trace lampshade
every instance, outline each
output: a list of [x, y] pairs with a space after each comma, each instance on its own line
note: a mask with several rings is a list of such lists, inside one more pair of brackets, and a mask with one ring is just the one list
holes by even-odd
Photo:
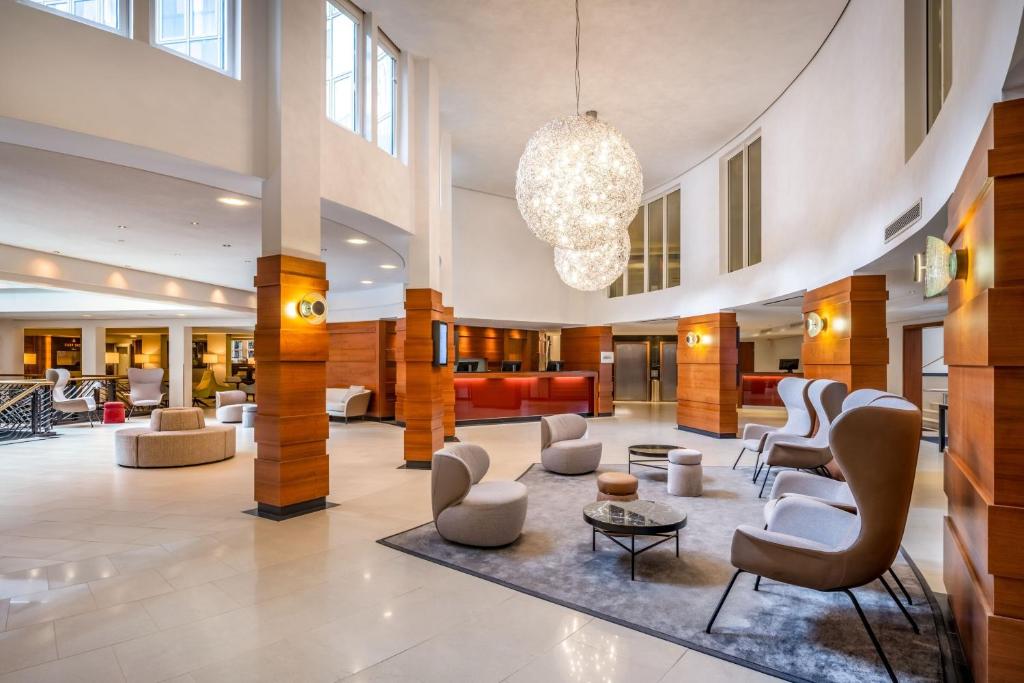
[[256, 364], [256, 360], [254, 356], [250, 356], [247, 360], [247, 364], [251, 366], [253, 366]]
[[617, 239], [637, 213], [643, 188], [642, 170], [635, 153], [627, 141], [615, 128], [597, 119], [596, 111], [581, 115], [569, 116], [550, 121], [531, 137], [519, 162], [516, 180], [516, 196], [519, 209], [529, 228], [540, 239], [556, 247], [575, 250], [592, 249]]
[[149, 354], [136, 353], [134, 357], [135, 362], [138, 363], [143, 364], [151, 362], [151, 358]]
[[213, 364], [218, 362], [218, 354], [212, 353], [203, 353], [203, 362], [209, 364]]
[[23, 356], [23, 363], [26, 365], [35, 365], [37, 362], [37, 355], [34, 353], [26, 352]]
[[105, 352], [105, 364], [118, 364], [120, 359], [120, 354], [116, 352]]

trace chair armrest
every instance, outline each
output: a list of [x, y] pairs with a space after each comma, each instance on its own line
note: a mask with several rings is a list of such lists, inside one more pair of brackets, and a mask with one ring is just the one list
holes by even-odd
[[840, 488], [846, 487], [843, 483], [821, 476], [804, 472], [785, 471], [779, 473], [772, 485], [771, 498], [780, 498], [786, 495], [801, 495], [828, 500], [837, 497]]
[[778, 501], [771, 517], [767, 531], [798, 537], [807, 541], [818, 544], [831, 551], [842, 550], [851, 539], [851, 532], [859, 528], [860, 520], [858, 516], [842, 510], [825, 503], [802, 496], [787, 496]]
[[781, 442], [770, 446], [765, 445], [766, 463], [773, 466], [780, 466], [801, 469], [812, 469], [826, 464], [833, 459], [830, 449], [826, 446], [822, 447], [800, 444]]
[[742, 435], [742, 439], [746, 440], [751, 439], [761, 439], [766, 435], [777, 430], [779, 428], [773, 426], [750, 423], [745, 425]]

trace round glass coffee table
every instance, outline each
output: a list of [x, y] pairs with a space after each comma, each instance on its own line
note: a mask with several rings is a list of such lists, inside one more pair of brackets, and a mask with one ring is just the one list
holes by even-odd
[[[596, 551], [596, 535], [600, 533], [631, 554], [631, 580], [635, 580], [635, 560], [636, 556], [669, 540], [675, 539], [675, 554], [679, 557], [679, 530], [686, 526], [687, 518], [686, 514], [661, 503], [644, 500], [626, 502], [602, 501], [591, 503], [583, 508], [584, 520], [592, 526], [592, 551]], [[636, 544], [636, 536], [646, 536], [657, 537], [661, 539], [638, 550]], [[616, 537], [630, 536], [630, 542], [628, 546]]]
[[628, 447], [628, 457], [627, 472], [631, 472], [631, 466], [636, 465], [658, 469], [667, 470], [667, 459], [669, 451], [681, 448], [684, 446], [657, 444], [641, 444]]

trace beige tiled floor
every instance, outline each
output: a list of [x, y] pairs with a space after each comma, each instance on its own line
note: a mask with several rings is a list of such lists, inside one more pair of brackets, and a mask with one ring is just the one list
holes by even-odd
[[[429, 520], [429, 472], [400, 469], [402, 430], [370, 422], [331, 425], [332, 500], [341, 507], [278, 524], [240, 514], [252, 506], [252, 430], [238, 430], [239, 456], [230, 461], [196, 468], [137, 471], [112, 465], [113, 426], [63, 428], [60, 439], [0, 446], [0, 681], [220, 681], [605, 681], [754, 681], [766, 676], [385, 548], [374, 540]], [[707, 465], [730, 465], [736, 454], [736, 444], [675, 431], [672, 405], [621, 404], [616, 417], [592, 420], [592, 435], [605, 443], [605, 462], [625, 462], [625, 446], [639, 442], [687, 443], [704, 450]], [[941, 489], [941, 464], [934, 445], [924, 444], [906, 544], [935, 589], [941, 590], [941, 518], [946, 506]], [[537, 423], [459, 428], [459, 437], [485, 445], [492, 457], [491, 477], [514, 477], [537, 458]], [[746, 419], [771, 420], [773, 416], [750, 411]]]

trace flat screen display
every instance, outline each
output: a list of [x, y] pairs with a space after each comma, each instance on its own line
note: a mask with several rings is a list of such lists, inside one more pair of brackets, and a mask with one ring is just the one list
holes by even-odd
[[432, 324], [433, 352], [433, 365], [438, 366], [446, 366], [448, 363], [448, 326], [446, 322], [435, 320]]

